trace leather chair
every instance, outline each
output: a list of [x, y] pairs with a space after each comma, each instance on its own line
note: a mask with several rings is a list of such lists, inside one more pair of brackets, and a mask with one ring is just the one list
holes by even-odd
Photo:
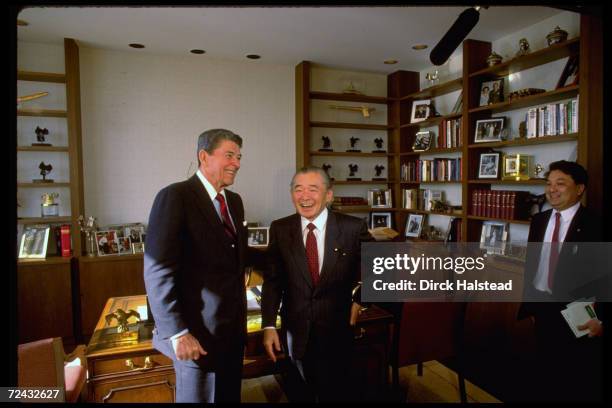
[[462, 372], [461, 348], [463, 335], [464, 318], [466, 307], [466, 303], [440, 302], [406, 302], [401, 305], [401, 309], [395, 317], [395, 326], [399, 329], [394, 331], [391, 360], [393, 388], [399, 391], [399, 367], [406, 365], [417, 364], [417, 375], [423, 376], [423, 362], [434, 360], [439, 360], [451, 357], [456, 357], [458, 379], [461, 402], [467, 402], [464, 378]]
[[[23, 387], [59, 387], [64, 389], [65, 402], [77, 402], [84, 389], [86, 374], [85, 345], [80, 345], [69, 355], [65, 354], [61, 337], [54, 337], [18, 345], [18, 386]], [[74, 361], [78, 356], [80, 365]]]

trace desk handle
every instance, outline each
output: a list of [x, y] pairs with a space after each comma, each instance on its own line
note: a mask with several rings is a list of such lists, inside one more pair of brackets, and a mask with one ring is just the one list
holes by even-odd
[[134, 363], [132, 359], [128, 359], [125, 361], [125, 365], [132, 371], [138, 370], [142, 371], [151, 369], [155, 366], [153, 362], [149, 356], [146, 356], [144, 361], [144, 365], [141, 367], [136, 366]]
[[359, 334], [354, 336], [354, 340], [358, 340], [364, 337], [366, 333], [366, 329], [365, 329], [362, 327], [361, 326], [359, 330], [360, 332]]

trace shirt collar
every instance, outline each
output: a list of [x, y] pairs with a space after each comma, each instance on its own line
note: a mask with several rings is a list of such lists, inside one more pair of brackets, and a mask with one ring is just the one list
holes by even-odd
[[[203, 184], [213, 203], [217, 195], [217, 192], [213, 185], [211, 184], [201, 172], [199, 168], [196, 173], [196, 174], [200, 180]], [[226, 198], [224, 189], [223, 188], [220, 192], [223, 196], [225, 198]]]
[[565, 209], [566, 210], [558, 211], [553, 209], [553, 216], [557, 213], [561, 213], [561, 220], [565, 222], [572, 220], [578, 210], [580, 206], [580, 202], [577, 202], [577, 203], [570, 207]]
[[325, 228], [328, 216], [328, 212], [327, 208], [324, 208], [322, 212], [314, 219], [316, 220], [311, 221], [306, 218], [302, 216], [301, 215], [301, 220], [302, 232], [306, 229], [308, 224], [312, 222], [319, 231], [323, 232]]

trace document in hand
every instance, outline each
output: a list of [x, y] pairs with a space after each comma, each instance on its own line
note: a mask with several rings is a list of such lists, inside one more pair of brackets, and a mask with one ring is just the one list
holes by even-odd
[[580, 300], [568, 304], [564, 310], [561, 310], [561, 313], [570, 327], [570, 328], [576, 337], [580, 337], [586, 335], [590, 331], [587, 329], [578, 331], [577, 326], [581, 325], [592, 319], [597, 318], [593, 306], [593, 300]]

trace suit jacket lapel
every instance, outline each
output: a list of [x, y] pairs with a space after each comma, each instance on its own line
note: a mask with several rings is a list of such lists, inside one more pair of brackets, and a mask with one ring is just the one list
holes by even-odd
[[306, 256], [306, 252], [303, 240], [301, 224], [301, 218], [299, 214], [295, 214], [290, 226], [290, 237], [291, 253], [292, 253], [294, 262], [297, 268], [301, 273], [311, 289], [313, 288], [313, 283], [308, 268], [308, 264]]
[[584, 213], [584, 209], [581, 205], [578, 209], [569, 226], [565, 237], [564, 242], [573, 242], [580, 241], [580, 239], [576, 239], [578, 234], [581, 232], [582, 224], [582, 220]]
[[341, 249], [339, 247], [338, 240], [340, 233], [340, 228], [338, 224], [336, 216], [333, 212], [329, 211], [326, 228], [325, 245], [323, 261], [323, 265], [321, 271], [320, 279], [318, 287], [322, 286], [329, 278], [329, 276], [333, 271]]
[[237, 197], [234, 193], [226, 191], [227, 203], [229, 208], [230, 216], [232, 219], [235, 228], [236, 234], [236, 240], [238, 244], [239, 255], [241, 260], [243, 259], [244, 255], [244, 245], [242, 245], [242, 240], [246, 238], [243, 233], [242, 223], [244, 216], [239, 210], [239, 207], [237, 203]]

